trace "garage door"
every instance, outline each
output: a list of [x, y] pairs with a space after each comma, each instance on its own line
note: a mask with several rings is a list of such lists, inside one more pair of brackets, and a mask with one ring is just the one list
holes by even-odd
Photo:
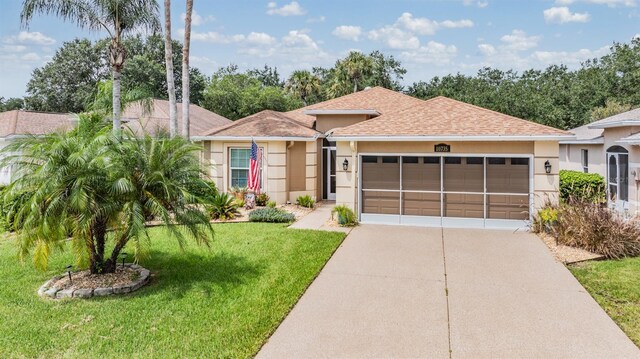
[[371, 155], [361, 155], [361, 186], [360, 207], [361, 221], [365, 223], [379, 223], [471, 227], [499, 227], [518, 228], [523, 226], [528, 219], [531, 201], [530, 158], [526, 157], [480, 156], [426, 156], [404, 155], [391, 156]]

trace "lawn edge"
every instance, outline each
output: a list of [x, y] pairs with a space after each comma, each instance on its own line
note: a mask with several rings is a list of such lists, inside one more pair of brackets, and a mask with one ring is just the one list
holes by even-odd
[[251, 356], [251, 358], [255, 358], [257, 355], [281, 325], [301, 299], [305, 295], [309, 288], [315, 281], [328, 263], [333, 257], [337, 251], [342, 245], [347, 238], [351, 231], [347, 233], [341, 232], [335, 232], [322, 230], [308, 229], [300, 229], [296, 228], [284, 227], [288, 230], [311, 231], [333, 233], [343, 233], [344, 236], [340, 242], [332, 252], [324, 264], [323, 264], [309, 283], [304, 289], [292, 305], [286, 311], [283, 316], [279, 321], [278, 325], [273, 328], [266, 336], [266, 337], [258, 348]]

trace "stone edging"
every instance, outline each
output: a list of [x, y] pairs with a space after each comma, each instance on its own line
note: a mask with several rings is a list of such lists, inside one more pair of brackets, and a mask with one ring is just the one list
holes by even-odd
[[90, 298], [96, 296], [105, 296], [117, 294], [123, 294], [135, 291], [148, 283], [150, 278], [150, 271], [136, 264], [130, 263], [126, 263], [125, 266], [138, 271], [140, 275], [139, 278], [132, 282], [127, 284], [118, 286], [97, 288], [93, 289], [89, 288], [70, 288], [61, 290], [51, 284], [67, 275], [65, 274], [54, 277], [42, 285], [37, 292], [39, 296], [52, 299], [73, 298]]

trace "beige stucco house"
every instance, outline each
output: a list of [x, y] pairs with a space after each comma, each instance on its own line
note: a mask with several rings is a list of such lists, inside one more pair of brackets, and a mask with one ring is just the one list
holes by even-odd
[[379, 86], [289, 112], [264, 111], [193, 137], [197, 141], [203, 141], [204, 158], [219, 189], [227, 191], [231, 186], [245, 186], [248, 175], [250, 142], [253, 138], [263, 151], [262, 172], [262, 190], [279, 203], [294, 202], [298, 195], [309, 194], [320, 200], [334, 200], [353, 209], [361, 222], [434, 226], [451, 226], [521, 228], [546, 198], [557, 199], [559, 160], [559, 141], [574, 138], [570, 133], [443, 97], [423, 101]]
[[607, 198], [610, 206], [631, 215], [638, 215], [640, 210], [639, 203], [640, 192], [638, 188], [640, 181], [640, 108], [616, 115], [570, 130], [575, 135], [575, 139], [560, 140], [560, 165], [561, 169], [598, 173], [605, 177], [607, 185]]

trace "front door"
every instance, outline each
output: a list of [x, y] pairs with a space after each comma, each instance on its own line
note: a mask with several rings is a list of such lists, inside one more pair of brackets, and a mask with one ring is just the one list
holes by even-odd
[[326, 199], [331, 200], [336, 200], [336, 147], [326, 147], [324, 149], [324, 153], [326, 173], [325, 184], [326, 192]]

